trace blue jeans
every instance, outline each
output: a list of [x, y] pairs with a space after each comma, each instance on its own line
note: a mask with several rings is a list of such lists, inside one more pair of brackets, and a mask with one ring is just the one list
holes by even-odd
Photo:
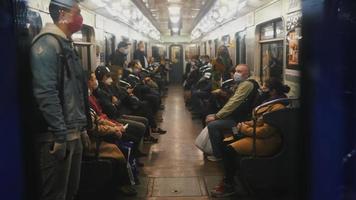
[[223, 154], [224, 145], [223, 143], [224, 137], [224, 133], [229, 131], [232, 132], [232, 127], [236, 125], [236, 124], [235, 120], [227, 119], [224, 119], [220, 120], [216, 120], [211, 122], [207, 125], [209, 133], [209, 136], [212, 146], [213, 153], [216, 158], [222, 158]]

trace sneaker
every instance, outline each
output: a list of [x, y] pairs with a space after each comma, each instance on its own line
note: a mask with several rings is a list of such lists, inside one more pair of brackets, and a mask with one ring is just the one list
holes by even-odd
[[153, 134], [154, 133], [165, 134], [167, 133], [167, 131], [160, 128], [155, 128], [157, 129], [152, 129]]
[[158, 138], [155, 138], [151, 136], [147, 136], [149, 137], [144, 137], [144, 141], [143, 139], [144, 143], [157, 143], [158, 142]]
[[224, 183], [220, 184], [214, 188], [211, 192], [211, 196], [214, 197], [218, 198], [229, 197], [235, 195], [236, 192], [235, 191], [234, 186], [223, 182]]
[[213, 162], [217, 162], [222, 160], [222, 158], [218, 158], [214, 156], [207, 156], [207, 158], [208, 160]]

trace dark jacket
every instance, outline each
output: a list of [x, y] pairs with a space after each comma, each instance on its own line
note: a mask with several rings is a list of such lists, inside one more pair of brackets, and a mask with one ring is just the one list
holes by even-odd
[[36, 126], [37, 131], [42, 134], [39, 136], [44, 140], [50, 140], [63, 141], [67, 140], [71, 130], [81, 130], [88, 125], [88, 89], [86, 85], [86, 77], [78, 56], [74, 50], [72, 41], [67, 39], [64, 33], [54, 24], [47, 24], [41, 33], [34, 41], [31, 51], [31, 62], [33, 93], [36, 104], [33, 122]]
[[255, 102], [255, 98], [257, 97], [259, 85], [252, 79], [248, 79], [248, 80], [241, 82], [236, 89], [233, 95], [233, 96], [230, 97], [228, 101], [224, 106], [216, 115], [217, 118], [220, 119], [228, 118], [232, 118], [237, 121], [244, 121], [248, 119], [252, 109], [253, 109], [253, 105]]
[[103, 110], [103, 114], [104, 112], [109, 118], [114, 119], [119, 118], [121, 114], [119, 111], [119, 106], [120, 108], [121, 101], [119, 100], [120, 101], [119, 105], [114, 105], [112, 102], [112, 100], [113, 96], [117, 97], [111, 87], [107, 86], [102, 83], [99, 83], [99, 87], [93, 92], [93, 95], [96, 97], [100, 104]]
[[148, 68], [148, 66], [146, 66], [147, 58], [145, 54], [145, 52], [141, 51], [138, 49], [134, 52], [134, 60], [137, 60], [135, 59], [139, 60], [143, 68]]
[[117, 71], [121, 66], [121, 68], [124, 67], [124, 64], [127, 59], [127, 55], [124, 54], [118, 51], [116, 51], [116, 52], [112, 54], [110, 60], [111, 64], [110, 68], [111, 72], [117, 72]]

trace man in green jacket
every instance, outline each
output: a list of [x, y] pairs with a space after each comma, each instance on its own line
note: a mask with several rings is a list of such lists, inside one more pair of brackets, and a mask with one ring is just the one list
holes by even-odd
[[234, 79], [238, 86], [235, 91], [234, 95], [233, 95], [219, 112], [215, 114], [209, 115], [206, 117], [206, 121], [208, 129], [214, 155], [212, 156], [208, 156], [208, 160], [215, 161], [220, 161], [222, 156], [223, 134], [223, 130], [231, 130], [231, 128], [235, 126], [237, 122], [243, 121], [247, 120], [248, 117], [251, 112], [253, 101], [257, 92], [258, 87], [254, 80], [248, 79], [250, 75], [249, 68], [246, 64], [238, 64], [235, 69]]

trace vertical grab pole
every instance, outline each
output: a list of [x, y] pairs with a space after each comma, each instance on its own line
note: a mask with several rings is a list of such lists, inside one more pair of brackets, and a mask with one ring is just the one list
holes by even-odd
[[256, 133], [257, 119], [256, 115], [257, 111], [257, 107], [254, 111], [253, 116], [253, 157], [256, 157], [257, 154], [256, 149]]

